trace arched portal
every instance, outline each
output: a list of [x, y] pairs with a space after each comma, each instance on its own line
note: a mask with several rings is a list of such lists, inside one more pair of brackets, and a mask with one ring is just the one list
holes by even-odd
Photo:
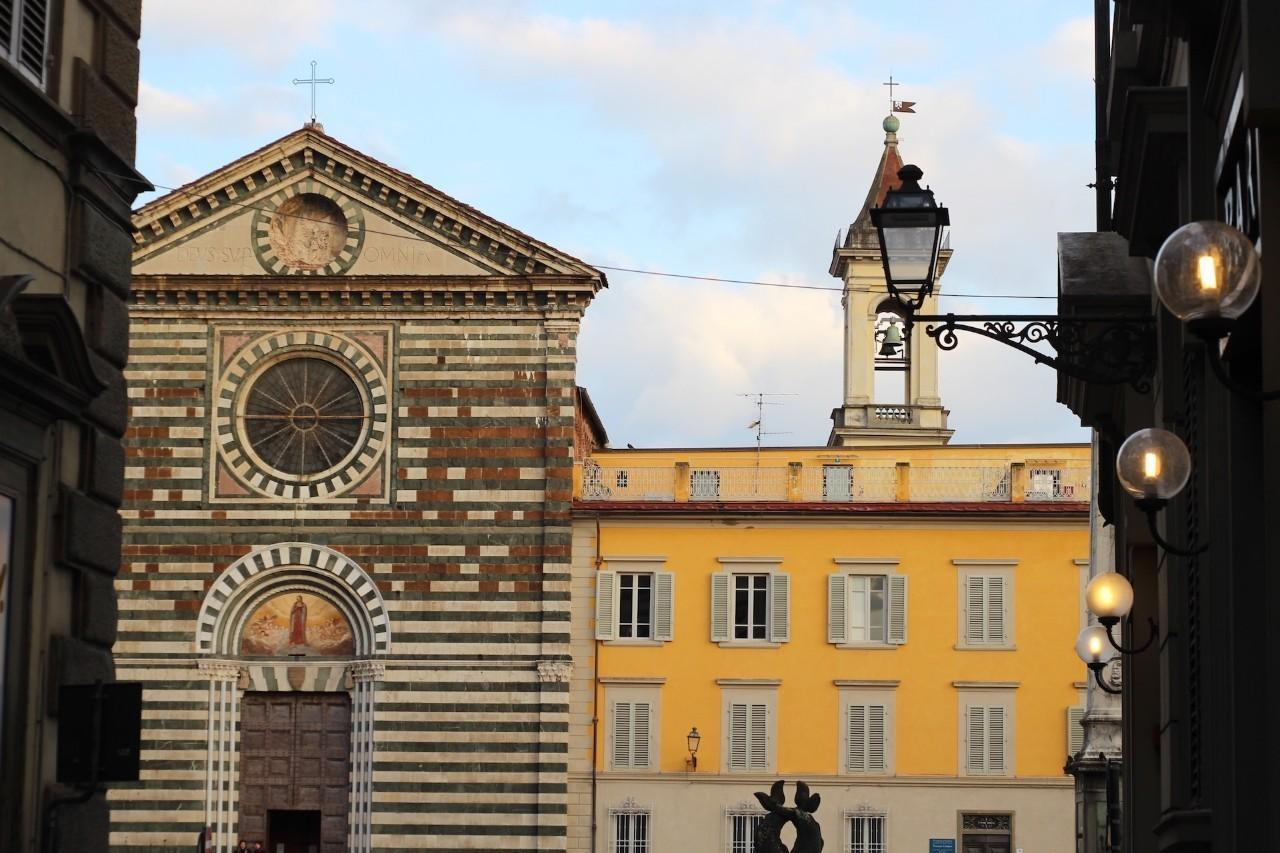
[[314, 833], [319, 851], [369, 851], [371, 841], [374, 692], [392, 643], [388, 612], [376, 584], [357, 563], [334, 549], [304, 542], [286, 542], [256, 548], [223, 571], [206, 594], [198, 615], [195, 647], [201, 668], [209, 679], [206, 822], [215, 832], [215, 851], [230, 851], [239, 838], [266, 842], [283, 832]]

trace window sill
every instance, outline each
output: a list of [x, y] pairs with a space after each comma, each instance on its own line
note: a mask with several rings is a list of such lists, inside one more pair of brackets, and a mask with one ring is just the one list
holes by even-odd
[[601, 641], [603, 645], [608, 646], [653, 647], [660, 647], [666, 644], [666, 641], [644, 638], [625, 638], [621, 639], [617, 639]]
[[741, 775], [764, 774], [773, 774], [777, 772], [771, 767], [767, 769], [751, 768], [725, 768], [721, 771], [727, 775]]
[[991, 645], [969, 645], [958, 643], [952, 648], [958, 651], [973, 651], [977, 652], [986, 651], [1016, 651], [1017, 647], [1013, 644]]
[[782, 647], [783, 643], [761, 640], [730, 640], [726, 641], [716, 641], [721, 648], [745, 648], [774, 649]]
[[896, 650], [901, 644], [894, 644], [875, 642], [849, 642], [847, 643], [834, 643], [835, 647], [841, 649], [864, 650]]
[[895, 777], [897, 774], [890, 770], [882, 771], [858, 771], [840, 770], [837, 775], [846, 778], [869, 779], [886, 779]]

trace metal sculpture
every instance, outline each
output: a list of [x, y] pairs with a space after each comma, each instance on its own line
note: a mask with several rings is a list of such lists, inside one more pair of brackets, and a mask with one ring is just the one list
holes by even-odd
[[[814, 815], [820, 804], [820, 795], [816, 793], [811, 794], [807, 784], [801, 780], [796, 783], [795, 807], [785, 806], [784, 780], [778, 780], [772, 786], [769, 794], [755, 791], [755, 796], [768, 813], [757, 826], [754, 836], [753, 853], [821, 853], [824, 845], [820, 827]], [[781, 830], [789, 822], [796, 828], [796, 840], [790, 851], [781, 840]]]

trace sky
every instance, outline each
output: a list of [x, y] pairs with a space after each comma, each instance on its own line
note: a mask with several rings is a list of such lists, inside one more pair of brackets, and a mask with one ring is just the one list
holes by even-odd
[[[857, 215], [883, 148], [889, 74], [902, 83], [895, 97], [916, 102], [917, 114], [901, 116], [900, 149], [951, 212], [953, 260], [941, 282], [942, 310], [960, 313], [1054, 313], [1057, 231], [1092, 231], [1092, 4], [1085, 0], [980, 0], [976, 3], [797, 0], [582, 2], [363, 0], [358, 6], [339, 0], [149, 0], [144, 4], [137, 167], [158, 186], [177, 187], [300, 127], [308, 118], [309, 90], [290, 81], [310, 75], [310, 60], [337, 83], [318, 87], [318, 116], [327, 133], [559, 249], [596, 264], [675, 273], [839, 288], [828, 272], [835, 235]], [[765, 412], [766, 445], [824, 445], [842, 393], [842, 320], [838, 291], [790, 290], [608, 272], [609, 285], [588, 308], [579, 342], [578, 383], [587, 386], [615, 447], [732, 446], [755, 443], [753, 393], [781, 394]], [[1014, 351], [972, 336], [940, 356], [941, 392], [958, 443], [1088, 441], [1073, 414], [1055, 402], [1055, 373]]]

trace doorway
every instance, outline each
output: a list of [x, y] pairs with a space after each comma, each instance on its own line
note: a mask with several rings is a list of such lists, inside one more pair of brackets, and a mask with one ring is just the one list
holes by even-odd
[[319, 810], [270, 810], [267, 819], [267, 835], [268, 841], [265, 847], [267, 853], [320, 853], [321, 837], [321, 815]]
[[251, 692], [244, 694], [241, 711], [241, 750], [239, 838], [263, 842], [267, 853], [343, 853], [347, 850], [351, 735], [351, 698], [344, 692]]

